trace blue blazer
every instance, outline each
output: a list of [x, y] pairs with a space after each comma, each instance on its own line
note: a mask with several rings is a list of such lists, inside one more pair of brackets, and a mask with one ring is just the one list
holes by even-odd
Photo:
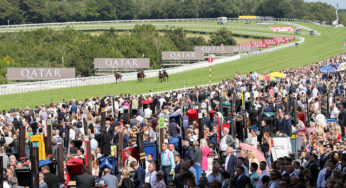
[[136, 188], [141, 188], [142, 186], [145, 182], [145, 171], [142, 167], [138, 167], [136, 171], [135, 172], [134, 178], [133, 180]]

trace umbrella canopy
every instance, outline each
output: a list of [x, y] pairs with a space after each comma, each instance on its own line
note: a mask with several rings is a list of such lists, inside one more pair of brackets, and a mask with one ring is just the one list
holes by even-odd
[[280, 78], [285, 78], [286, 76], [286, 75], [280, 72], [273, 72], [268, 75]]
[[154, 101], [150, 100], [146, 100], [141, 102], [143, 103], [141, 104], [150, 104]]
[[338, 66], [336, 65], [331, 64], [326, 66], [320, 67], [320, 71], [323, 72], [329, 72], [330, 73], [339, 71], [338, 70]]
[[39, 161], [39, 167], [41, 167], [45, 165], [48, 165], [52, 163], [51, 160], [47, 159], [49, 160], [43, 160]]
[[259, 80], [265, 80], [272, 81], [276, 81], [277, 79], [273, 76], [269, 75], [265, 75], [260, 77], [259, 76]]
[[246, 150], [253, 151], [258, 162], [260, 163], [262, 161], [266, 161], [266, 160], [263, 153], [258, 149], [250, 145], [242, 143], [240, 143], [240, 146], [241, 150]]
[[346, 62], [342, 63], [339, 65], [338, 71], [341, 71], [346, 70]]

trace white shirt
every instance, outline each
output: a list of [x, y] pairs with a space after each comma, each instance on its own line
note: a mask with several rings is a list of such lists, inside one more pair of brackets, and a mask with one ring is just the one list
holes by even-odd
[[313, 98], [317, 97], [318, 93], [318, 89], [315, 87], [312, 91], [312, 96]]
[[157, 172], [155, 171], [151, 173], [149, 172], [147, 172], [145, 178], [145, 183], [150, 183], [152, 187], [153, 185], [154, 187], [154, 185], [156, 181], [156, 176]]
[[75, 131], [72, 129], [70, 129], [70, 133], [69, 131], [71, 141], [75, 139]]
[[331, 114], [331, 118], [337, 119], [335, 118], [337, 118], [337, 114], [341, 113], [340, 112], [337, 107], [334, 107]]
[[6, 180], [5, 182], [4, 180], [3, 184], [3, 188], [10, 188], [11, 187]]
[[223, 136], [220, 142], [220, 151], [226, 151], [227, 147], [226, 140], [227, 136]]
[[150, 108], [146, 108], [144, 111], [144, 117], [147, 118], [151, 118], [152, 114], [152, 110]]
[[94, 139], [92, 139], [90, 140], [91, 150], [94, 151], [95, 151], [98, 146], [98, 142]]
[[160, 104], [160, 107], [162, 107], [163, 103], [166, 102], [165, 98], [161, 97], [159, 100]]

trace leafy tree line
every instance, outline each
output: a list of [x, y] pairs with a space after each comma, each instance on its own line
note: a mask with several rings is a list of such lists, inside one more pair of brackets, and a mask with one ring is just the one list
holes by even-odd
[[335, 12], [333, 7], [324, 3], [304, 2], [304, 0], [0, 0], [0, 25], [10, 24], [31, 23], [54, 22], [81, 21], [138, 19], [152, 19], [175, 18], [210, 18], [222, 16], [231, 17], [237, 17], [241, 15], [273, 16], [279, 18], [293, 18], [326, 21], [329, 23], [335, 18]]
[[338, 13], [339, 17], [339, 23], [344, 25], [345, 27], [346, 25], [346, 9], [342, 9], [344, 10], [340, 10]]
[[0, 84], [5, 83], [5, 78], [7, 67], [63, 67], [62, 56], [64, 59], [64, 67], [76, 67], [76, 74], [84, 76], [90, 76], [94, 74], [93, 62], [94, 58], [111, 57], [118, 58], [122, 57], [127, 58], [137, 58], [142, 57], [151, 58], [151, 68], [158, 68], [161, 60], [161, 51], [193, 51], [195, 45], [219, 45], [222, 43], [226, 45], [235, 45], [236, 43], [233, 38], [230, 31], [225, 28], [220, 29], [218, 32], [212, 34], [208, 42], [202, 36], [194, 37], [188, 37], [182, 28], [168, 28], [161, 34], [151, 25], [136, 25], [132, 31], [119, 33], [113, 29], [100, 33], [90, 33], [67, 29], [63, 31], [55, 31], [48, 29], [40, 29], [35, 31], [12, 33], [4, 33], [0, 34]]

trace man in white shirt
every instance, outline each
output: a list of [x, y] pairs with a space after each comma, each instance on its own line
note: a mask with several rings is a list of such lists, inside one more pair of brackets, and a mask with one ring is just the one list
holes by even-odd
[[160, 108], [162, 108], [163, 103], [167, 102], [166, 101], [164, 97], [161, 97], [159, 100], [160, 104]]
[[150, 186], [154, 186], [154, 185], [156, 181], [156, 176], [157, 172], [156, 171], [156, 167], [155, 163], [150, 163], [149, 165], [149, 169], [148, 167], [149, 171], [146, 173], [145, 182], [146, 183], [148, 183], [152, 185]]
[[147, 119], [152, 117], [152, 109], [151, 111], [149, 104], [148, 106], [144, 111], [144, 118], [148, 118]]
[[95, 135], [94, 134], [90, 134], [90, 138], [91, 150], [94, 151], [95, 151], [98, 146], [98, 143], [96, 139], [95, 140]]
[[338, 115], [340, 112], [340, 111], [337, 107], [335, 103], [333, 103], [332, 108], [331, 116], [329, 116], [333, 119], [337, 119]]
[[232, 146], [230, 145], [234, 144], [234, 141], [231, 135], [229, 135], [229, 130], [228, 128], [224, 128], [223, 131], [223, 136], [220, 141], [220, 151], [221, 153], [226, 151], [228, 146]]

